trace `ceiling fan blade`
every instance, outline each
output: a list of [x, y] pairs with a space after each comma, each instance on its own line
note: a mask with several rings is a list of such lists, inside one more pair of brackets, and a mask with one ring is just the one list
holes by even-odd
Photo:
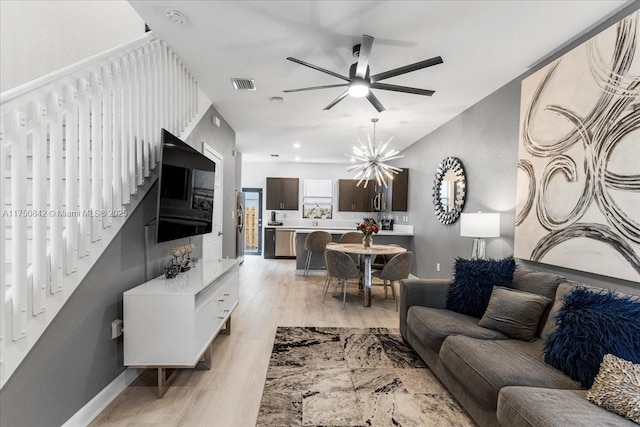
[[324, 108], [324, 110], [328, 110], [335, 106], [336, 104], [345, 98], [348, 94], [348, 90], [344, 92], [334, 100], [328, 105]]
[[389, 84], [381, 83], [371, 83], [370, 88], [385, 90], [399, 92], [414, 94], [418, 95], [431, 96], [435, 93], [435, 91], [409, 87]]
[[368, 66], [373, 43], [374, 37], [367, 35], [363, 35], [359, 53], [358, 58], [357, 66], [355, 76], [359, 78], [364, 79], [366, 76]]
[[381, 112], [385, 110], [385, 108], [377, 98], [370, 90], [368, 94], [366, 97], [378, 112]]
[[316, 70], [333, 76], [341, 79], [349, 82], [349, 78], [343, 75], [334, 72], [315, 65], [308, 63], [292, 57], [286, 57], [288, 58], [286, 59], [299, 64]]
[[435, 65], [443, 63], [442, 57], [438, 56], [433, 58], [422, 61], [412, 64], [401, 67], [377, 74], [370, 78], [371, 82], [375, 82], [403, 74], [411, 72], [425, 68]]
[[321, 89], [331, 88], [348, 86], [348, 83], [347, 83], [342, 84], [329, 85], [310, 87], [287, 90], [283, 90], [284, 93], [288, 93], [306, 91], [312, 90]]

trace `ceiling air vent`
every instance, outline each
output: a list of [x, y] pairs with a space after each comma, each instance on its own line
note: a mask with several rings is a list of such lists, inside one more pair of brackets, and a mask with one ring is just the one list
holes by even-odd
[[233, 85], [236, 90], [242, 90], [257, 91], [256, 87], [255, 82], [253, 79], [243, 78], [231, 78]]

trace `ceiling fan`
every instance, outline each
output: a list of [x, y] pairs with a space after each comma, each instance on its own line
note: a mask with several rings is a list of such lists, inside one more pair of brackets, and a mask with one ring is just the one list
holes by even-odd
[[363, 35], [361, 44], [353, 46], [353, 55], [358, 57], [358, 61], [350, 66], [348, 77], [289, 56], [287, 60], [303, 65], [346, 81], [347, 83], [302, 88], [282, 91], [287, 93], [348, 86], [347, 90], [326, 106], [323, 110], [329, 110], [348, 95], [354, 97], [366, 97], [379, 113], [386, 109], [370, 89], [378, 89], [427, 96], [431, 96], [436, 91], [382, 83], [380, 81], [393, 77], [443, 63], [443, 59], [439, 56], [412, 64], [397, 68], [371, 76], [370, 74], [369, 59], [373, 44], [374, 37], [367, 35]]

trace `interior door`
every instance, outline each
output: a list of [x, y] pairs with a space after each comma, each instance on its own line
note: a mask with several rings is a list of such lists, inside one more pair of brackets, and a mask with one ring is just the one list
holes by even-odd
[[203, 142], [202, 152], [216, 164], [214, 190], [214, 200], [213, 219], [212, 232], [202, 236], [202, 257], [204, 261], [216, 261], [222, 259], [223, 237], [223, 226], [222, 222], [223, 202], [223, 156], [207, 144]]

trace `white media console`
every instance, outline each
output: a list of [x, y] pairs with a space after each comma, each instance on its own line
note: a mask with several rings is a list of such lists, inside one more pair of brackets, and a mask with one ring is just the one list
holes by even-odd
[[181, 368], [192, 368], [202, 361], [209, 369], [211, 344], [218, 334], [230, 331], [231, 313], [238, 304], [239, 294], [238, 261], [233, 258], [216, 261], [201, 261], [188, 271], [179, 274], [176, 278], [170, 279], [160, 276], [127, 291], [123, 294], [124, 338], [124, 365], [129, 367], [158, 369], [158, 396], [162, 397], [178, 370], [174, 370], [168, 378], [166, 369]]

